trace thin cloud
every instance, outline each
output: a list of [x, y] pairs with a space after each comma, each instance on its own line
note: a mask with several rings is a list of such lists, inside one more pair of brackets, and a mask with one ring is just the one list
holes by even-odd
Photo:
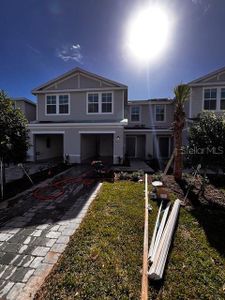
[[208, 2], [210, 1], [202, 0], [191, 0], [192, 3], [197, 6], [201, 7], [202, 10], [204, 15], [208, 12], [211, 7], [211, 3]]
[[56, 52], [57, 57], [61, 59], [66, 62], [70, 60], [73, 60], [81, 64], [82, 64], [83, 58], [83, 56], [81, 52], [81, 48], [80, 44], [74, 44], [70, 45], [66, 45], [62, 46], [59, 50], [58, 48]]
[[40, 51], [29, 44], [26, 44], [27, 48], [28, 48], [33, 52], [36, 54], [38, 54], [38, 55], [42, 53]]

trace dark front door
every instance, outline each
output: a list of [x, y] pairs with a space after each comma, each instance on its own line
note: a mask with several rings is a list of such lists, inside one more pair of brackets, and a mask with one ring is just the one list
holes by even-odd
[[158, 137], [159, 154], [159, 157], [162, 158], [168, 158], [170, 154], [170, 138], [168, 137]]
[[129, 157], [136, 157], [136, 137], [134, 136], [127, 136], [126, 139], [126, 153], [128, 156]]

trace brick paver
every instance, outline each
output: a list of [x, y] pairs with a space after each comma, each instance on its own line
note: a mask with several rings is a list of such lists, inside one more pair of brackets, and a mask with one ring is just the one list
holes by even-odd
[[[0, 210], [0, 217], [5, 220], [0, 225], [0, 298], [12, 300], [19, 299], [25, 300], [32, 299], [46, 277], [52, 269], [69, 242], [71, 236], [79, 226], [90, 204], [96, 195], [101, 185], [100, 183], [91, 194], [91, 189], [84, 189], [82, 184], [71, 184], [66, 187], [66, 193], [55, 201], [42, 201], [34, 199], [31, 192], [22, 196], [13, 203], [11, 201], [7, 207]], [[73, 169], [65, 172], [65, 177], [70, 177], [79, 175], [83, 170]]]

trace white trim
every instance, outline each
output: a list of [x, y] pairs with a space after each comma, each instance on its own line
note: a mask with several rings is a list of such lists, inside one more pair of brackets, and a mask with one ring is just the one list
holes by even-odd
[[[64, 115], [69, 116], [70, 114], [70, 94], [66, 93], [62, 93], [48, 94], [49, 93], [45, 94], [45, 116], [66, 116]], [[47, 111], [47, 97], [50, 96], [56, 96], [56, 113], [54, 114], [48, 114]], [[66, 96], [64, 95], [68, 96], [68, 113], [59, 113], [59, 96], [63, 96], [61, 95]]]
[[[141, 105], [135, 104], [137, 105], [132, 105], [130, 108], [130, 123], [139, 123], [137, 124], [141, 123], [142, 119], [142, 109]], [[132, 108], [135, 107], [139, 107], [139, 121], [132, 121]]]
[[78, 92], [87, 92], [104, 91], [109, 91], [110, 88], [110, 91], [115, 90], [125, 90], [125, 88], [121, 87], [110, 87], [103, 88], [105, 87], [100, 87], [98, 88], [87, 88], [71, 89], [54, 90], [44, 90], [35, 92], [34, 94], [39, 94], [54, 93], [52, 94], [59, 93], [63, 93]]
[[80, 73], [78, 73], [78, 87], [80, 90]]
[[[165, 123], [166, 121], [166, 105], [164, 104], [162, 104], [158, 103], [160, 104], [155, 104], [154, 109], [154, 121], [157, 123]], [[162, 121], [157, 121], [156, 118], [156, 106], [163, 106], [164, 108], [164, 120]]]
[[93, 73], [87, 71], [78, 67], [77, 67], [73, 69], [43, 84], [37, 87], [32, 90], [32, 93], [39, 93], [39, 91], [38, 90], [55, 83], [55, 82], [71, 75], [75, 75], [76, 72], [79, 73], [91, 76], [92, 77], [94, 77], [100, 80], [102, 80], [110, 84], [116, 85], [119, 86], [120, 89], [123, 88], [127, 89], [128, 87], [127, 86], [115, 81], [107, 79], [108, 78], [103, 77]]
[[117, 126], [122, 128], [127, 125], [121, 122], [117, 122], [113, 123], [113, 122], [111, 123], [40, 123], [34, 124], [36, 123], [31, 123], [27, 126], [30, 128], [34, 127], [32, 128], [51, 127], [69, 127], [67, 128], [76, 127], [80, 128], [84, 127], [89, 126], [92, 128], [102, 126], [108, 126], [112, 127], [113, 126]]
[[[110, 115], [114, 114], [114, 95], [113, 91], [106, 91], [102, 92], [92, 92], [94, 93], [90, 92], [87, 92], [86, 95], [86, 114], [89, 115]], [[112, 95], [112, 111], [110, 112], [102, 112], [102, 94], [104, 94], [105, 93], [111, 93]], [[97, 112], [91, 113], [93, 112], [88, 112], [88, 96], [92, 94], [98, 94], [98, 112]]]
[[79, 134], [114, 134], [117, 132], [115, 131], [79, 131]]
[[[225, 86], [221, 86], [219, 87], [215, 86], [212, 86], [208, 87], [203, 87], [202, 90], [202, 111], [207, 111], [218, 112], [222, 112], [225, 110], [221, 110], [220, 107], [221, 93], [221, 89], [224, 88], [225, 88]], [[216, 89], [217, 93], [216, 102], [216, 109], [209, 109], [211, 110], [204, 109], [204, 91], [207, 89]]]
[[130, 131], [135, 132], [145, 132], [143, 131], [148, 132], [173, 132], [173, 130], [171, 129], [135, 129], [129, 128], [131, 129], [124, 129], [125, 132], [132, 132]]
[[215, 86], [213, 87], [218, 86], [216, 87], [223, 85], [225, 85], [225, 81], [221, 82], [217, 81], [219, 82], [211, 82], [195, 83], [192, 84], [191, 82], [189, 85], [191, 87], [210, 87], [208, 88]]
[[36, 109], [36, 120], [38, 120], [38, 100], [37, 98]]
[[35, 134], [39, 135], [40, 134], [65, 134], [65, 131], [31, 131], [31, 134], [35, 135]]
[[68, 153], [69, 156], [76, 157], [80, 157], [82, 155], [78, 154], [70, 154]]
[[122, 117], [125, 118], [125, 111], [124, 106], [125, 108], [125, 102], [124, 104], [125, 100], [124, 97], [125, 99], [125, 93], [123, 89], [122, 94], [122, 99], [123, 97], [122, 106]]

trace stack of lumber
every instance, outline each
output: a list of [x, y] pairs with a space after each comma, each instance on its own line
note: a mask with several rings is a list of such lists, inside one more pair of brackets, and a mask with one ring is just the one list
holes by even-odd
[[159, 209], [154, 230], [150, 247], [148, 257], [151, 263], [152, 263], [150, 268], [148, 274], [151, 279], [158, 280], [162, 279], [165, 266], [170, 247], [174, 232], [179, 212], [180, 204], [181, 202], [178, 198], [174, 203], [174, 204], [169, 215], [169, 211], [170, 207], [170, 203], [167, 204], [160, 222], [160, 217], [162, 213], [162, 201]]

